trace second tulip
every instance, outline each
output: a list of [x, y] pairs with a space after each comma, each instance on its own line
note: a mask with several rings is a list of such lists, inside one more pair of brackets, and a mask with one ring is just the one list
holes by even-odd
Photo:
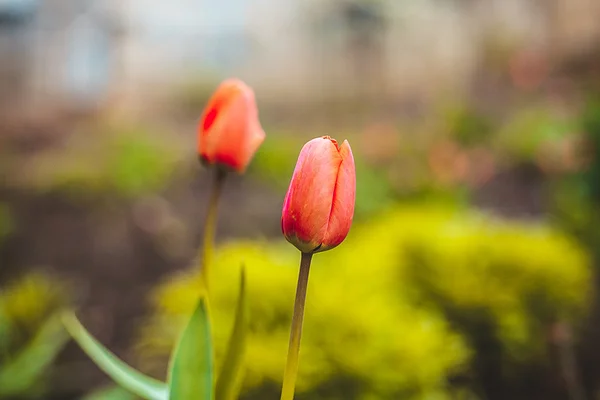
[[284, 202], [282, 214], [282, 231], [287, 240], [304, 253], [312, 253], [330, 249], [340, 244], [346, 238], [351, 226], [354, 212], [356, 183], [354, 159], [349, 143], [345, 140], [340, 147], [336, 140], [326, 136], [310, 140], [301, 150]]
[[256, 151], [264, 140], [265, 135], [258, 118], [258, 111], [253, 90], [241, 80], [235, 79], [228, 79], [219, 86], [209, 101], [198, 127], [198, 153], [202, 161], [209, 165], [215, 164], [227, 167], [240, 173], [244, 172]]

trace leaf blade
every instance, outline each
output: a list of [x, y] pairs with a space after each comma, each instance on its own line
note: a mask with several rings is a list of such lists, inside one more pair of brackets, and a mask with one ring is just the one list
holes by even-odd
[[225, 356], [224, 362], [217, 379], [215, 394], [215, 400], [232, 400], [237, 399], [240, 390], [242, 369], [245, 352], [248, 326], [247, 321], [248, 316], [246, 294], [246, 279], [245, 268], [242, 267], [240, 279], [240, 285], [235, 317], [233, 326]]
[[174, 350], [169, 371], [169, 400], [212, 400], [213, 392], [213, 358], [210, 325], [206, 298], [201, 296], [197, 305]]
[[141, 397], [148, 400], [168, 400], [168, 395], [167, 386], [162, 382], [149, 377], [141, 373], [128, 365], [107, 349], [91, 335], [72, 313], [65, 313], [63, 316], [63, 324], [69, 333], [87, 355], [93, 360], [96, 365], [108, 375], [117, 383], [124, 388]]

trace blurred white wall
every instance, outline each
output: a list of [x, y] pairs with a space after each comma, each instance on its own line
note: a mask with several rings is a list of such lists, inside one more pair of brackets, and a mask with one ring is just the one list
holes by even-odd
[[370, 8], [350, 7], [345, 0], [132, 0], [0, 0], [0, 15], [5, 6], [36, 8], [35, 17], [28, 22], [17, 42], [0, 29], [0, 50], [21, 46], [23, 73], [31, 83], [28, 98], [36, 110], [48, 104], [75, 104], [85, 109], [118, 97], [124, 103], [142, 105], [175, 84], [203, 75], [218, 79], [236, 75], [250, 82], [264, 98], [296, 100], [353, 95], [395, 98], [416, 93], [436, 93], [443, 89], [455, 91], [465, 89], [479, 67], [486, 47], [495, 39], [510, 48], [524, 47], [566, 53], [594, 45], [600, 36], [600, 0], [552, 0], [533, 2], [526, 0], [370, 0], [363, 3], [381, 6], [381, 20], [368, 16]]
[[482, 57], [482, 51], [491, 39], [502, 41], [506, 46], [547, 49], [560, 43], [585, 43], [600, 35], [600, 2], [596, 0], [549, 0], [545, 2], [532, 2], [525, 0], [460, 1], [456, 0], [378, 1], [384, 6], [385, 27], [382, 31], [381, 47], [378, 51], [354, 54], [350, 42], [352, 33], [335, 12], [345, 3], [341, 0], [256, 0], [249, 2], [238, 0], [176, 0], [169, 2], [145, 0], [123, 0], [128, 2], [127, 12], [131, 27], [127, 48], [128, 81], [144, 85], [165, 83], [198, 73], [208, 73], [218, 78], [234, 75], [242, 77], [260, 89], [263, 96], [305, 98], [321, 95], [346, 94], [371, 83], [386, 96], [397, 97], [405, 93], [439, 90], [442, 86], [454, 91], [464, 88], [478, 67]]

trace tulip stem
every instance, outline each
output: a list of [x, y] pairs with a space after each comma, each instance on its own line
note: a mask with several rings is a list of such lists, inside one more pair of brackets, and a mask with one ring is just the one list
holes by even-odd
[[204, 227], [203, 245], [199, 256], [200, 278], [201, 285], [206, 292], [208, 292], [209, 284], [209, 273], [212, 262], [217, 218], [218, 214], [218, 205], [221, 195], [222, 189], [227, 173], [226, 171], [220, 168], [216, 168], [215, 176], [207, 209], [207, 214]]
[[299, 354], [305, 304], [309, 274], [312, 256], [312, 253], [305, 253], [303, 252], [301, 256], [300, 268], [296, 293], [289, 345], [287, 360], [283, 381], [281, 400], [293, 400], [298, 369], [299, 361]]

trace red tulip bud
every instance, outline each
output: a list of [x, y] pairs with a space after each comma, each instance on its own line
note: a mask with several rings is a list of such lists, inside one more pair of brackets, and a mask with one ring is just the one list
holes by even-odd
[[256, 151], [266, 137], [258, 118], [258, 111], [253, 90], [243, 82], [237, 79], [229, 79], [222, 82], [210, 99], [198, 127], [198, 153], [202, 162], [208, 165], [216, 164], [230, 168], [240, 173], [244, 172]]
[[282, 214], [282, 231], [287, 240], [304, 253], [311, 253], [330, 249], [340, 244], [348, 234], [354, 214], [356, 184], [354, 159], [349, 143], [345, 140], [341, 146], [332, 138], [327, 136], [310, 140], [301, 150], [284, 202]]

